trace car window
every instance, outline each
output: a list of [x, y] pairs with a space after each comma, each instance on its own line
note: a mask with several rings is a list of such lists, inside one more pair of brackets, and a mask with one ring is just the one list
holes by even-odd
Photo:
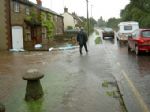
[[132, 30], [132, 26], [130, 25], [126, 25], [125, 27], [124, 25], [124, 30]]
[[114, 30], [111, 28], [104, 28], [104, 31], [107, 31], [110, 32]]
[[143, 31], [142, 34], [143, 37], [150, 38], [150, 31]]
[[134, 33], [136, 32], [132, 33], [132, 37], [135, 38], [136, 37], [136, 33]]
[[132, 34], [133, 39], [134, 38], [137, 38], [139, 34], [139, 30], [135, 30]]

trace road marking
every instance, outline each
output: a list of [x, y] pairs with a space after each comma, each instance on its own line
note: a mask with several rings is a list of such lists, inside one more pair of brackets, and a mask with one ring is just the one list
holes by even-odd
[[134, 94], [137, 98], [143, 110], [143, 112], [149, 112], [148, 106], [147, 106], [142, 97], [132, 82], [124, 71], [122, 70], [123, 75], [128, 82], [130, 87], [131, 87], [132, 90]]

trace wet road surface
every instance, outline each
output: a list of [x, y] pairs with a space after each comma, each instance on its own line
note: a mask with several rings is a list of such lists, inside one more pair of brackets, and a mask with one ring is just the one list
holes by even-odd
[[[0, 68], [0, 100], [5, 106], [7, 112], [124, 112], [121, 103], [120, 105], [120, 100], [116, 95], [115, 99], [114, 95], [117, 91], [117, 87], [106, 84], [109, 82], [114, 82], [116, 81], [112, 73], [112, 68], [107, 60], [105, 51], [101, 45], [95, 45], [93, 40], [96, 40], [92, 38], [89, 41], [89, 54], [86, 54], [83, 50], [83, 56], [80, 55], [78, 49], [67, 50], [46, 52], [13, 52], [15, 53], [7, 52], [0, 52], [0, 61], [1, 59]], [[24, 97], [25, 95], [26, 81], [23, 80], [22, 77], [28, 69], [36, 69], [45, 74], [44, 78], [41, 81], [44, 92], [44, 97], [36, 102], [25, 102]], [[104, 87], [101, 85], [105, 85]]]
[[143, 53], [142, 55], [138, 56], [136, 56], [134, 52], [128, 52], [127, 46], [126, 43], [118, 43], [117, 40], [112, 40], [108, 38], [109, 39], [103, 40], [103, 45], [106, 51], [107, 51], [107, 55], [110, 63], [113, 67], [114, 75], [117, 79], [120, 84], [120, 86], [125, 102], [129, 112], [149, 112], [150, 108], [150, 96], [149, 98], [150, 92], [150, 53]]
[[[128, 54], [126, 45], [118, 45], [117, 42], [109, 39], [103, 40], [101, 44], [95, 45], [94, 38], [90, 38], [88, 44], [89, 52], [87, 55], [84, 51], [81, 57], [77, 49], [47, 52], [18, 52], [13, 53], [7, 52], [1, 52], [0, 55], [0, 102], [4, 103], [6, 107], [7, 112], [121, 112], [123, 111], [119, 101], [119, 99], [111, 97], [107, 95], [108, 91], [116, 91], [116, 88], [111, 86], [108, 88], [101, 87], [104, 81], [109, 81], [113, 82], [117, 79], [127, 107], [129, 112], [146, 112], [150, 105], [149, 101], [150, 101], [149, 97], [150, 91], [149, 87], [150, 83], [150, 72], [149, 68], [150, 64], [150, 56], [146, 54], [141, 56], [137, 56], [132, 53]], [[35, 68], [44, 73], [45, 77], [41, 81], [44, 91], [44, 98], [39, 100], [40, 101], [26, 103], [24, 100], [26, 81], [22, 80], [22, 76], [26, 73], [27, 69]]]

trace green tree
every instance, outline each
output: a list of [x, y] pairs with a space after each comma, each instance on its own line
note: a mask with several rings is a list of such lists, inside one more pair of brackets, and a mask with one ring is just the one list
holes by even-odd
[[117, 30], [119, 22], [121, 21], [120, 18], [116, 19], [117, 18], [110, 18], [109, 20], [108, 18], [107, 27], [110, 27], [116, 30]]
[[125, 9], [121, 10], [120, 16], [121, 16], [122, 21], [138, 21], [140, 26], [141, 27], [146, 28], [150, 27], [150, 0], [130, 0], [131, 2], [127, 5], [126, 5]]
[[91, 16], [90, 21], [91, 26], [93, 26], [94, 27], [97, 23], [97, 21], [93, 18]]
[[103, 27], [106, 26], [106, 22], [103, 20], [102, 15], [98, 20], [97, 24], [98, 24], [99, 27]]
[[132, 4], [136, 7], [144, 11], [145, 12], [149, 13], [150, 11], [150, 0], [131, 0], [131, 3], [129, 4]]
[[[92, 33], [94, 30], [94, 25], [98, 23], [97, 22], [94, 18], [89, 18], [89, 33]], [[82, 20], [83, 21], [81, 27], [82, 25], [87, 33], [88, 31], [87, 18], [83, 17], [80, 17]]]

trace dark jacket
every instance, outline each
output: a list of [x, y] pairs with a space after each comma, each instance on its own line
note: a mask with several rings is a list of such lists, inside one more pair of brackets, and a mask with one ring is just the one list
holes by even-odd
[[77, 34], [77, 40], [79, 43], [80, 44], [85, 44], [87, 41], [88, 40], [87, 35], [85, 32], [81, 31]]

